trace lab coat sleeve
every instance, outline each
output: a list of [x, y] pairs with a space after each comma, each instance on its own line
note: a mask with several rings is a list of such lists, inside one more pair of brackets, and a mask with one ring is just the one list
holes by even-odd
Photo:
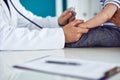
[[[64, 42], [65, 44], [64, 35], [62, 28], [46, 28], [38, 30], [37, 29], [33, 30], [29, 30], [28, 28], [13, 28], [10, 26], [6, 28], [4, 28], [3, 28], [2, 32], [0, 32], [1, 33], [0, 36], [1, 41], [0, 44], [1, 44], [0, 46], [0, 50], [33, 50], [48, 49], [59, 49], [64, 48]], [[8, 26], [6, 25], [4, 25], [4, 27]]]
[[[20, 4], [19, 0], [16, 0], [16, 2], [15, 6], [18, 6], [16, 8], [25, 16], [36, 23], [42, 27], [47, 27], [52, 28], [50, 27], [54, 28], [58, 27], [56, 28], [60, 27], [58, 23], [58, 18], [57, 17], [53, 17], [47, 16], [49, 17], [43, 18], [44, 17], [34, 15], [32, 12], [28, 11]], [[36, 27], [36, 26], [27, 20], [22, 16], [19, 14], [18, 15], [18, 23], [20, 27], [27, 27], [25, 26], [32, 28], [30, 27], [34, 28]], [[23, 21], [23, 19], [24, 19], [24, 20]]]
[[64, 37], [64, 33], [62, 28], [48, 28], [38, 29], [34, 29], [30, 30], [29, 28], [21, 28], [17, 27], [17, 24], [16, 26], [12, 26], [8, 24], [5, 20], [8, 20], [4, 17], [3, 16], [1, 12], [0, 14], [0, 50], [33, 50], [48, 49], [59, 49], [64, 48], [65, 41]]

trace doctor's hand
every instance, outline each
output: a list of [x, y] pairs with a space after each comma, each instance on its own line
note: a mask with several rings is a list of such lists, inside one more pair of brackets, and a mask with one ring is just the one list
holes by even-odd
[[73, 13], [71, 12], [71, 8], [70, 8], [66, 10], [65, 10], [58, 19], [58, 23], [60, 26], [64, 26], [70, 22], [74, 20], [75, 20], [76, 13], [75, 12]]
[[81, 20], [75, 20], [71, 22], [63, 27], [63, 29], [65, 37], [65, 42], [68, 43], [75, 42], [79, 40], [83, 33], [87, 33], [88, 31], [88, 29], [84, 29], [76, 26], [82, 23], [84, 22]]

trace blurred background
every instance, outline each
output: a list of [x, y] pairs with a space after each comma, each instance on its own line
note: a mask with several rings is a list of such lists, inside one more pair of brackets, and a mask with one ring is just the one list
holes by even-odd
[[98, 13], [100, 9], [100, 5], [99, 0], [20, 0], [22, 4], [26, 9], [31, 11], [35, 14], [39, 16], [45, 17], [48, 16], [59, 16], [62, 12], [68, 8], [73, 7], [75, 7], [75, 10], [77, 14], [77, 18], [86, 20], [94, 16]]

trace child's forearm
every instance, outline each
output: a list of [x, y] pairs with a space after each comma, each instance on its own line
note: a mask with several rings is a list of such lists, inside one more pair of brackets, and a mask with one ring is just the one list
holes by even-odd
[[112, 15], [113, 16], [117, 9], [117, 6], [113, 4], [109, 3], [111, 4], [107, 4], [105, 8], [99, 13], [94, 17], [91, 19], [80, 25], [83, 27], [89, 28], [93, 28], [98, 26], [102, 24], [110, 19], [111, 19]]

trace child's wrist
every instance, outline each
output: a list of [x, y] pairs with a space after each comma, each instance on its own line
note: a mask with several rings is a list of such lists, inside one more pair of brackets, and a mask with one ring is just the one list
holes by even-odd
[[88, 27], [86, 23], [84, 23], [80, 25], [82, 26], [80, 27], [88, 29]]

